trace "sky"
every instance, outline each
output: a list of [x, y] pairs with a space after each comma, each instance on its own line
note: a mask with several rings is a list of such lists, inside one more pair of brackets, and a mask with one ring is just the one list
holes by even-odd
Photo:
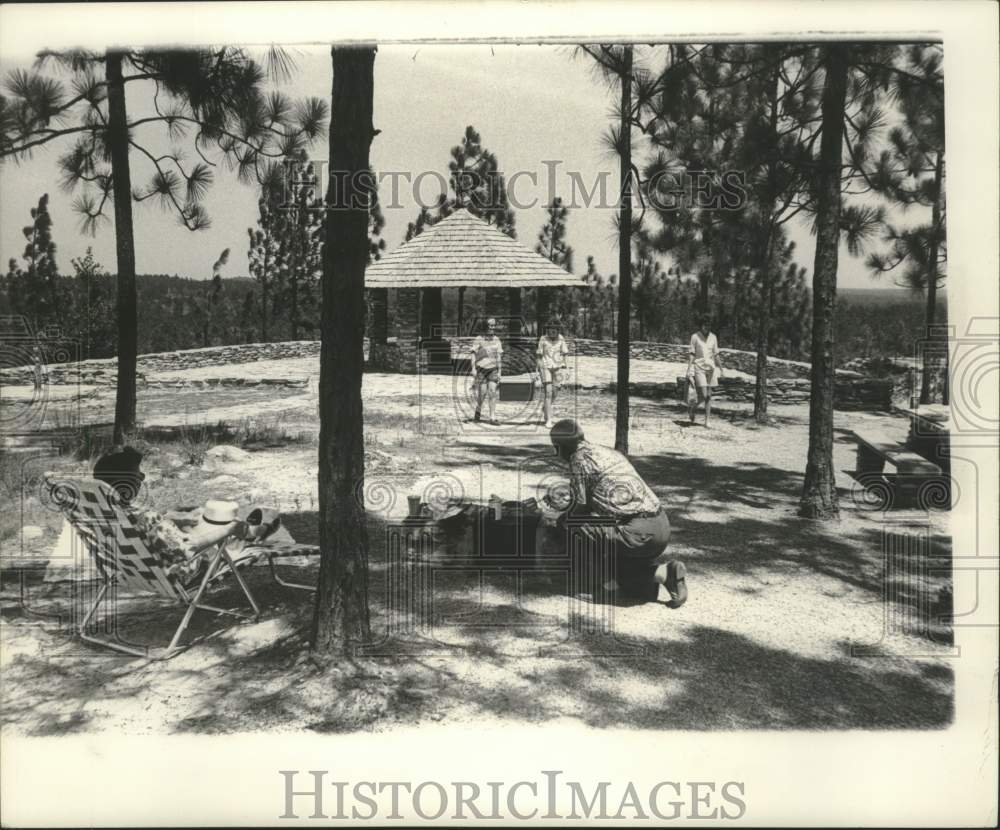
[[[515, 207], [518, 240], [533, 248], [546, 217], [544, 206], [553, 195], [570, 200], [574, 173], [588, 190], [604, 175], [611, 206], [617, 187], [617, 161], [602, 145], [601, 137], [612, 119], [613, 96], [584, 60], [574, 56], [571, 47], [543, 45], [423, 45], [379, 47], [375, 65], [374, 123], [381, 132], [372, 143], [372, 164], [382, 178], [381, 195], [386, 222], [383, 235], [390, 250], [403, 241], [407, 225], [419, 211], [413, 188], [419, 183], [421, 199], [432, 201], [447, 173], [450, 148], [459, 142], [467, 125], [476, 126], [484, 146], [496, 154], [520, 207]], [[212, 221], [211, 228], [193, 233], [179, 226], [174, 216], [149, 203], [134, 205], [137, 272], [208, 278], [222, 248], [232, 249], [224, 276], [247, 275], [247, 229], [256, 225], [256, 192], [219, 163], [205, 205]], [[49, 193], [58, 264], [63, 273], [72, 273], [71, 258], [83, 256], [88, 245], [108, 271], [116, 271], [113, 220], [104, 224], [94, 237], [82, 234], [71, 204], [77, 194], [61, 190], [56, 162], [71, 142], [54, 142], [18, 165], [6, 160], [0, 167], [0, 263], [21, 255], [25, 243], [20, 229], [29, 222], [29, 212], [43, 193]], [[567, 240], [574, 249], [575, 271], [584, 273], [587, 255], [592, 255], [601, 274], [618, 272], [614, 209], [591, 206], [570, 211]], [[330, 100], [331, 70], [329, 48], [289, 47], [298, 67], [293, 79], [280, 88], [293, 98], [315, 96]], [[841, 250], [838, 283], [846, 288], [893, 287], [891, 279], [873, 280], [860, 260]], [[814, 241], [805, 225], [792, 223], [788, 231], [797, 244], [796, 259], [811, 278]], [[149, 85], [132, 83], [127, 101], [130, 120], [151, 113]], [[163, 152], [170, 146], [160, 125], [140, 127], [140, 139]], [[132, 152], [133, 188], [150, 178], [152, 166]], [[389, 205], [390, 172], [398, 174], [398, 203]], [[329, 156], [325, 138], [309, 149], [315, 159]], [[0, 63], [3, 76], [18, 64]]]

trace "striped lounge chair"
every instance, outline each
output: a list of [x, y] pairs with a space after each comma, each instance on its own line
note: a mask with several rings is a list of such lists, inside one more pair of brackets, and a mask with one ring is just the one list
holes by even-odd
[[[131, 655], [156, 659], [167, 659], [182, 650], [181, 640], [197, 609], [244, 619], [259, 619], [260, 610], [240, 572], [241, 567], [254, 561], [267, 551], [246, 546], [238, 550], [238, 559], [234, 561], [230, 547], [231, 537], [198, 551], [197, 555], [206, 557], [208, 564], [196, 585], [184, 585], [161, 566], [159, 558], [149, 550], [145, 539], [122, 506], [115, 491], [104, 483], [92, 478], [68, 478], [47, 472], [45, 478], [49, 497], [77, 531], [94, 560], [101, 582], [95, 601], [80, 622], [78, 633], [83, 640]], [[164, 649], [156, 650], [127, 643], [115, 634], [105, 637], [95, 635], [92, 624], [101, 604], [112, 589], [150, 593], [185, 606], [185, 612], [169, 643]], [[207, 589], [230, 570], [253, 613], [228, 610], [209, 605], [202, 601]]]

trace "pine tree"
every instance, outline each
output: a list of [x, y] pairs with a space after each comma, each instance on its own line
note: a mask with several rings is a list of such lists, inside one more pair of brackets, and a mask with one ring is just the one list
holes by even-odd
[[260, 342], [269, 342], [269, 317], [273, 312], [270, 296], [277, 272], [277, 264], [283, 231], [284, 220], [279, 208], [278, 195], [268, 187], [258, 200], [258, 213], [257, 228], [248, 228], [249, 245], [248, 256], [248, 264], [250, 275], [261, 285], [256, 311], [260, 327]]
[[633, 291], [632, 297], [637, 327], [637, 334], [640, 341], [647, 339], [652, 331], [658, 330], [661, 324], [666, 274], [662, 268], [657, 254], [648, 236], [641, 232], [635, 235], [632, 268]]
[[[573, 273], [573, 248], [566, 243], [566, 235], [569, 210], [558, 196], [547, 206], [548, 218], [539, 233], [535, 251], [568, 272]], [[539, 327], [539, 334], [550, 315], [554, 295], [551, 289], [543, 287], [529, 289], [529, 303], [533, 295], [535, 310], [535, 318]], [[563, 291], [559, 294], [570, 294], [578, 307], [580, 302], [576, 291], [569, 292]]]
[[230, 248], [225, 248], [214, 263], [212, 269], [212, 275], [204, 291], [204, 295], [200, 310], [203, 321], [202, 330], [202, 346], [206, 348], [210, 345], [218, 310], [223, 300], [223, 285], [221, 273], [224, 266], [229, 262]]
[[333, 71], [332, 118], [337, 128], [337, 141], [331, 139], [330, 154], [331, 169], [344, 173], [347, 186], [325, 215], [326, 241], [323, 251], [322, 306], [322, 337], [319, 390], [320, 426], [318, 473], [321, 558], [311, 639], [314, 652], [327, 657], [349, 656], [353, 648], [370, 637], [368, 597], [368, 537], [364, 507], [357, 494], [364, 492], [364, 442], [362, 389], [364, 320], [364, 274], [370, 254], [370, 206], [373, 188], [359, 180], [358, 174], [369, 169], [370, 144], [377, 133], [372, 124], [373, 111], [375, 46], [341, 47], [331, 49]]
[[[138, 338], [133, 202], [152, 200], [173, 211], [185, 228], [199, 231], [210, 224], [202, 201], [213, 180], [212, 166], [203, 153], [215, 147], [231, 162], [244, 182], [262, 176], [268, 160], [295, 152], [325, 130], [326, 104], [316, 99], [295, 105], [277, 92], [266, 96], [262, 88], [265, 72], [241, 48], [225, 47], [218, 49], [169, 50], [43, 51], [32, 71], [15, 70], [8, 75], [0, 129], [0, 158], [25, 158], [36, 148], [71, 136], [76, 142], [59, 160], [65, 187], [84, 189], [74, 203], [85, 229], [93, 233], [106, 218], [104, 211], [109, 200], [114, 204], [117, 263], [118, 375], [114, 437], [119, 442], [134, 429], [136, 418], [136, 365]], [[160, 124], [172, 142], [195, 130], [194, 145], [202, 160], [190, 166], [177, 151], [161, 154], [151, 151], [139, 138], [138, 126]], [[152, 93], [148, 102], [153, 114], [129, 120], [126, 105], [126, 85], [142, 81]], [[132, 157], [150, 166], [152, 174], [146, 186], [132, 188]], [[60, 79], [43, 75], [39, 70], [52, 63], [69, 77], [69, 92]], [[288, 61], [275, 49], [270, 55], [276, 73], [288, 67]]]
[[[930, 221], [903, 229], [886, 224], [883, 240], [889, 247], [889, 253], [871, 253], [867, 265], [877, 277], [901, 267], [903, 284], [925, 295], [925, 329], [929, 336], [934, 336], [937, 319], [937, 292], [945, 280], [947, 252], [944, 175], [945, 171], [944, 90], [942, 68], [942, 50], [940, 44], [915, 44], [904, 49], [899, 61], [902, 71], [894, 75], [894, 90], [903, 117], [901, 124], [889, 132], [889, 149], [882, 152], [868, 178], [874, 189], [888, 200], [906, 209], [916, 205], [930, 210]], [[932, 367], [936, 355], [925, 353], [921, 376], [920, 403], [931, 403]], [[947, 347], [936, 349], [947, 359]]]
[[48, 210], [49, 198], [45, 193], [30, 211], [31, 223], [21, 229], [26, 242], [22, 255], [23, 267], [12, 257], [5, 280], [6, 299], [11, 313], [24, 316], [36, 331], [43, 329], [46, 325], [59, 322], [61, 303], [58, 267], [55, 260], [56, 245], [52, 238], [52, 220]]
[[566, 243], [567, 222], [569, 210], [564, 204], [561, 198], [556, 197], [547, 207], [548, 218], [540, 231], [535, 250], [555, 264], [563, 268], [570, 274], [573, 270], [573, 248]]
[[619, 91], [618, 122], [612, 126], [607, 137], [608, 148], [617, 156], [619, 164], [619, 207], [617, 219], [620, 283], [618, 287], [618, 324], [617, 328], [616, 407], [615, 449], [623, 453], [628, 453], [630, 415], [629, 380], [630, 368], [631, 266], [632, 240], [633, 231], [632, 212], [634, 169], [632, 162], [632, 132], [639, 112], [645, 103], [646, 72], [635, 64], [635, 50], [633, 45], [581, 45], [580, 50], [591, 58], [607, 82]]
[[805, 476], [799, 509], [800, 515], [810, 518], [838, 518], [839, 510], [832, 456], [833, 432], [834, 359], [833, 327], [835, 310], [838, 255], [840, 240], [841, 186], [844, 121], [849, 68], [849, 46], [832, 42], [820, 49], [825, 73], [822, 107], [821, 147], [815, 185], [817, 239], [813, 277], [813, 317], [809, 441]]
[[452, 148], [449, 164], [449, 194], [441, 194], [433, 208], [422, 207], [416, 219], [408, 225], [406, 241], [418, 235], [427, 227], [445, 218], [456, 210], [462, 208], [494, 225], [508, 236], [516, 237], [515, 216], [507, 196], [505, 178], [500, 170], [498, 158], [483, 146], [480, 135], [471, 124], [466, 128], [460, 143]]
[[284, 201], [279, 208], [281, 213], [278, 231], [279, 236], [277, 253], [279, 281], [276, 304], [288, 308], [292, 340], [298, 340], [300, 325], [314, 329], [318, 304], [317, 290], [322, 267], [323, 223], [324, 219], [323, 200], [319, 197], [318, 182], [313, 165], [303, 152], [288, 165], [289, 178]]

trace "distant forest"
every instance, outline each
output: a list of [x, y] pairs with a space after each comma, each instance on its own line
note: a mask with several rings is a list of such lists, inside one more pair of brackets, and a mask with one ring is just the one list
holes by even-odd
[[[138, 276], [139, 353], [147, 353], [263, 341], [259, 282], [246, 276], [201, 281], [162, 273]], [[0, 295], [0, 314], [24, 314], [33, 329], [50, 337], [69, 338], [78, 343], [82, 359], [114, 357], [116, 339], [115, 278], [85, 259], [73, 262], [79, 273], [76, 277], [56, 276], [50, 285], [49, 300], [23, 304], [8, 281]], [[836, 344], [838, 364], [859, 357], [912, 355], [924, 325], [924, 298], [919, 294], [889, 289], [842, 289], [838, 295]], [[697, 285], [694, 281], [669, 280], [673, 285], [642, 326], [634, 320], [632, 338], [684, 343], [695, 326]], [[615, 286], [593, 285], [576, 293], [578, 302], [569, 302], [570, 291], [558, 305], [568, 335], [598, 338], [613, 338]], [[776, 323], [774, 357], [809, 360], [809, 291], [799, 298], [800, 315]], [[713, 313], [714, 327], [723, 348], [754, 350], [752, 327], [739, 321], [739, 304], [720, 300]], [[291, 339], [291, 322], [281, 297], [273, 297], [268, 307], [267, 341]], [[312, 291], [299, 300], [299, 338], [318, 338], [318, 302]], [[464, 302], [466, 327], [482, 312], [481, 291], [468, 288]], [[457, 296], [445, 291], [444, 321], [456, 321]], [[534, 314], [534, 291], [525, 291], [524, 312], [530, 319]], [[945, 301], [940, 299], [938, 319], [947, 319]]]

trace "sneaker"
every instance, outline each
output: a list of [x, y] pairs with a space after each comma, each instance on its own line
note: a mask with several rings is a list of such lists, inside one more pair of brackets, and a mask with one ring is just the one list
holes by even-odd
[[671, 599], [668, 607], [679, 608], [684, 604], [688, 597], [688, 591], [686, 585], [686, 566], [679, 560], [672, 560], [667, 563], [665, 585]]
[[499, 426], [500, 424], [499, 420], [495, 419], [491, 419], [489, 423], [494, 426]]
[[545, 429], [552, 429], [553, 425], [554, 427], [554, 423], [551, 419], [547, 420], [544, 424]]

